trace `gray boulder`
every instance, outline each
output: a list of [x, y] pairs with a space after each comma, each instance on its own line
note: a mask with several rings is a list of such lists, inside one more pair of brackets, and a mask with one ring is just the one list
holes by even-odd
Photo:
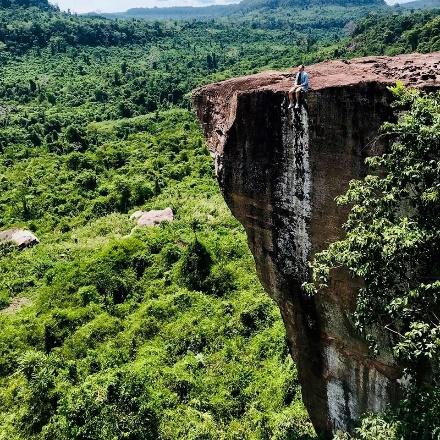
[[39, 240], [31, 231], [23, 229], [17, 228], [13, 228], [0, 232], [0, 244], [6, 243], [10, 243], [15, 245], [22, 249], [33, 246], [39, 242]]
[[163, 210], [139, 211], [134, 212], [130, 217], [131, 219], [136, 220], [137, 226], [142, 227], [158, 226], [161, 222], [172, 222], [174, 218], [172, 209], [169, 207]]

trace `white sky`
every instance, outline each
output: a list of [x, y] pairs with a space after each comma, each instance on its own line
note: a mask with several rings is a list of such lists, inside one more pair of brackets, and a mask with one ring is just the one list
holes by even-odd
[[[69, 9], [73, 12], [81, 13], [97, 11], [104, 12], [121, 12], [134, 7], [160, 7], [183, 6], [205, 6], [215, 4], [224, 4], [237, 3], [241, 0], [49, 0], [51, 3], [56, 4], [63, 10]], [[389, 4], [402, 3], [409, 0], [386, 0]]]

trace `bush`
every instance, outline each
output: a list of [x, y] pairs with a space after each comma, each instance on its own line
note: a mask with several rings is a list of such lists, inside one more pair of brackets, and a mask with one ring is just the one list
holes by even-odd
[[221, 297], [233, 291], [236, 287], [234, 276], [233, 272], [229, 269], [225, 267], [224, 262], [214, 265], [211, 270], [209, 275], [206, 280], [206, 292]]
[[191, 290], [195, 290], [204, 291], [207, 287], [206, 282], [211, 270], [211, 266], [213, 262], [210, 254], [204, 245], [196, 238], [187, 248], [183, 256], [182, 256], [179, 268], [179, 277], [184, 285]]
[[62, 438], [76, 440], [88, 438], [97, 440], [120, 439], [125, 438], [135, 440], [158, 440], [158, 416], [154, 410], [150, 392], [147, 387], [148, 378], [136, 372], [119, 370], [109, 374], [102, 374], [92, 378], [83, 384], [75, 388], [59, 402], [61, 417], [55, 422], [54, 431], [60, 432]]
[[6, 290], [0, 290], [0, 309], [7, 308], [5, 307], [9, 306], [11, 300], [9, 294]]

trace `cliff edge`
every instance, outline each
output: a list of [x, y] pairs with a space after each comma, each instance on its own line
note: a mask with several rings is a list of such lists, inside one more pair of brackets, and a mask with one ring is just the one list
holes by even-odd
[[225, 199], [235, 217], [244, 225], [259, 277], [267, 292], [278, 303], [286, 329], [290, 350], [297, 363], [304, 401], [316, 430], [329, 439], [336, 430], [352, 431], [363, 412], [382, 410], [398, 401], [401, 370], [391, 355], [386, 335], [380, 335], [380, 354], [373, 358], [364, 340], [357, 335], [352, 320], [357, 291], [362, 280], [353, 280], [347, 273], [336, 271], [327, 290], [313, 297], [306, 296], [300, 285], [309, 279], [308, 263], [314, 254], [342, 236], [342, 226], [348, 212], [335, 204], [335, 197], [345, 192], [351, 179], [362, 177], [366, 173], [365, 158], [380, 151], [381, 147], [377, 134], [382, 123], [396, 119], [391, 106], [392, 97], [387, 87], [399, 80], [410, 86], [440, 89], [440, 53], [414, 54], [391, 57], [370, 57], [344, 61], [330, 61], [307, 67], [311, 85], [307, 100], [308, 105], [295, 115], [288, 110], [287, 93], [294, 77], [294, 72], [268, 72], [230, 80], [202, 87], [194, 92], [193, 101], [215, 163], [216, 174]]

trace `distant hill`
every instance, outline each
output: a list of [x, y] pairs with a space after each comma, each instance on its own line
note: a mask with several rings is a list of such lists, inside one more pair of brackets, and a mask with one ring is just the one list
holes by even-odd
[[298, 0], [242, 0], [239, 5], [243, 10], [244, 8], [257, 9], [267, 7], [271, 8], [286, 7], [322, 6], [328, 5], [351, 6], [374, 5], [385, 5], [384, 0], [308, 0], [304, 1]]
[[38, 7], [42, 9], [52, 9], [53, 7], [49, 4], [47, 0], [0, 0], [0, 6], [1, 8], [5, 8], [24, 7], [24, 8], [31, 7]]
[[177, 7], [155, 8], [134, 8], [130, 9], [125, 12], [115, 13], [100, 13], [99, 15], [109, 18], [133, 18], [156, 19], [182, 19], [195, 18], [199, 19], [208, 18], [213, 18], [221, 16], [267, 8], [271, 9], [282, 8], [290, 8], [337, 5], [342, 6], [385, 6], [384, 0], [308, 0], [304, 1], [296, 0], [244, 0], [237, 4], [221, 5], [214, 5], [203, 7]]
[[415, 0], [417, 1], [413, 1], [404, 3], [399, 3], [396, 7], [401, 7], [407, 9], [429, 9], [440, 8], [440, 0]]
[[139, 18], [160, 20], [161, 19], [170, 19], [213, 18], [233, 13], [239, 10], [239, 6], [236, 4], [231, 4], [229, 5], [215, 5], [203, 7], [189, 7], [141, 8], [133, 8], [124, 12], [116, 13], [93, 13], [87, 15], [98, 15], [110, 18]]

